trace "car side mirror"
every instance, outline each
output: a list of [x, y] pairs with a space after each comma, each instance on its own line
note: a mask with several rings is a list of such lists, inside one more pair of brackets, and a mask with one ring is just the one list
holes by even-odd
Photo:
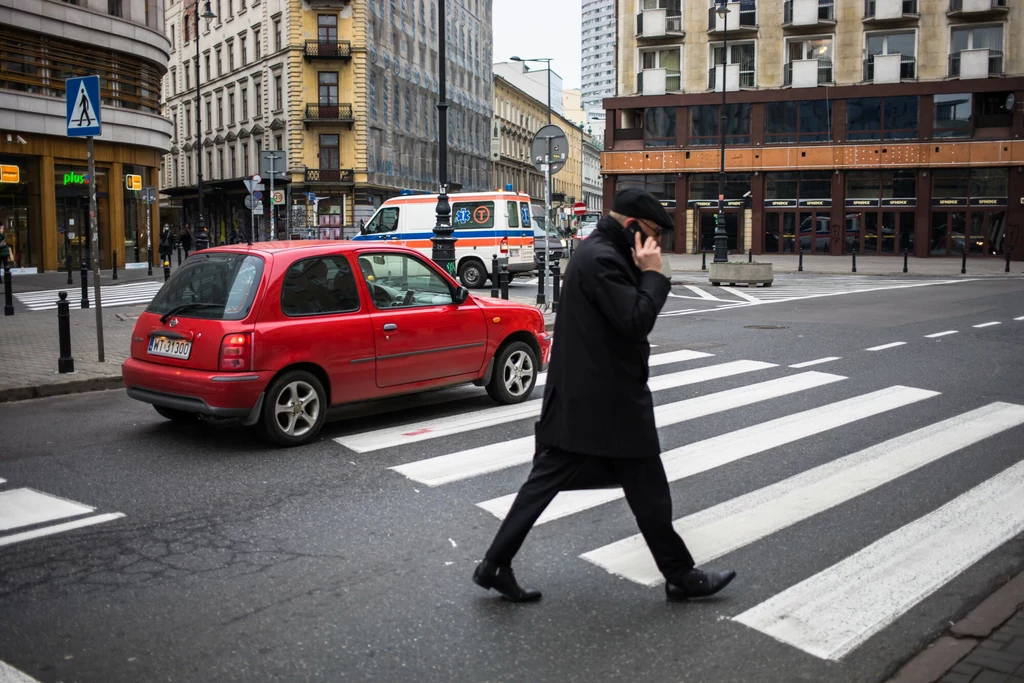
[[467, 288], [460, 286], [455, 291], [454, 297], [454, 301], [457, 305], [461, 305], [467, 301], [469, 296], [469, 292]]

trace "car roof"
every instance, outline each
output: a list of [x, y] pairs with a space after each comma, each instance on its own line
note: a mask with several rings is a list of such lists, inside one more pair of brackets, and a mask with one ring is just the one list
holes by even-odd
[[376, 242], [372, 243], [342, 240], [272, 240], [274, 241], [255, 242], [250, 245], [243, 244], [223, 245], [204, 250], [200, 253], [250, 253], [268, 256], [296, 252], [304, 252], [312, 254], [323, 253], [346, 253], [362, 249], [371, 248], [375, 250], [384, 249], [407, 252], [414, 251], [397, 245], [387, 245]]

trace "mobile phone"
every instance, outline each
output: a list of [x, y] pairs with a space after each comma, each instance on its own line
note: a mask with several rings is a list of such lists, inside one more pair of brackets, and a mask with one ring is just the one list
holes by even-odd
[[[638, 227], [634, 224], [626, 227], [625, 230], [631, 247], [635, 247], [636, 241], [636, 236], [640, 231]], [[642, 236], [641, 243], [643, 243], [644, 239]]]

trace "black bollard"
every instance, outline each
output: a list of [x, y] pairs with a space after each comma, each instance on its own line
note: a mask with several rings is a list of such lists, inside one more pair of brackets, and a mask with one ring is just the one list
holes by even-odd
[[493, 253], [492, 258], [491, 281], [491, 289], [490, 294], [492, 298], [498, 298], [500, 295], [499, 268], [499, 263], [497, 255]]
[[706, 263], [706, 252], [704, 248], [702, 247], [701, 251], [702, 257], [702, 263], [701, 268], [702, 272], [707, 270]]
[[147, 276], [152, 276], [153, 272], [152, 270], [153, 264], [153, 255], [151, 246], [147, 253]]
[[90, 306], [88, 295], [88, 270], [87, 265], [84, 259], [82, 259], [80, 275], [81, 285], [81, 309], [88, 309]]
[[857, 272], [856, 261], [856, 256], [857, 250], [855, 244], [852, 249], [852, 272], [855, 273]]
[[752, 249], [748, 249], [748, 263], [752, 263], [753, 262], [752, 255]]
[[908, 273], [908, 250], [904, 248], [904, 254], [903, 273]]
[[802, 245], [799, 248], [799, 253], [798, 272], [803, 272], [804, 268], [803, 267], [803, 250]]
[[962, 263], [961, 274], [966, 274], [967, 255], [966, 244], [962, 248]]
[[546, 302], [545, 290], [546, 268], [546, 248], [537, 252], [538, 291], [535, 302], [539, 305], [544, 305]]
[[67, 293], [64, 291], [60, 291], [57, 305], [59, 344], [58, 372], [62, 374], [67, 373], [74, 372], [74, 361], [71, 350], [70, 309], [67, 299]]
[[183, 258], [182, 257], [182, 248], [180, 244], [180, 242], [177, 248], [177, 262], [178, 266], [180, 266], [182, 262]]
[[551, 265], [552, 281], [552, 311], [557, 312], [558, 303], [560, 292], [560, 260], [556, 258]]
[[500, 295], [503, 300], [509, 300], [509, 275], [507, 261], [503, 260], [500, 266], [499, 285], [500, 283]]
[[170, 275], [170, 257], [168, 254], [167, 260], [164, 261], [163, 266], [164, 277], [165, 283], [169, 279]]
[[112, 280], [118, 280], [117, 265], [117, 252], [113, 250], [112, 269]]
[[4, 313], [5, 316], [9, 316], [14, 315], [12, 277], [9, 261], [5, 261], [4, 266], [4, 296], [5, 300]]
[[67, 243], [68, 245], [66, 248], [66, 259], [67, 281], [68, 286], [73, 284], [72, 274], [71, 259], [71, 255], [69, 243]]
[[1004, 244], [1004, 249], [1006, 253], [1005, 264], [1005, 268], [1004, 273], [1010, 273], [1010, 269], [1011, 249]]

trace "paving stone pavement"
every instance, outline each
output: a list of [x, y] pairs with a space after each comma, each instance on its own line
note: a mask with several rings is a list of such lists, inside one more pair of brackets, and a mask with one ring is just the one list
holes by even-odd
[[955, 665], [940, 679], [941, 683], [1024, 683], [1024, 607], [1008, 620]]

